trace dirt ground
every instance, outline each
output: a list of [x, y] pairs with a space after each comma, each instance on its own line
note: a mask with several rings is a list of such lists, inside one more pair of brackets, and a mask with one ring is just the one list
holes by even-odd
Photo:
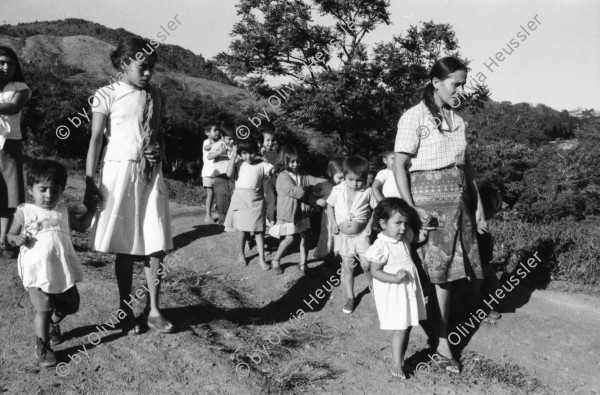
[[[34, 356], [33, 309], [17, 275], [16, 260], [4, 259], [0, 265], [0, 393], [70, 394], [161, 393], [186, 394], [249, 394], [272, 393], [359, 394], [422, 393], [440, 394], [600, 393], [600, 336], [600, 299], [594, 296], [531, 290], [517, 286], [501, 303], [503, 317], [495, 324], [465, 325], [471, 308], [466, 306], [466, 319], [457, 316], [453, 321], [469, 331], [456, 348], [464, 372], [457, 377], [441, 371], [427, 356], [427, 337], [421, 328], [413, 329], [408, 350], [409, 377], [406, 381], [393, 378], [386, 372], [391, 360], [388, 335], [380, 330], [372, 295], [367, 292], [364, 276], [358, 276], [356, 282], [359, 304], [354, 314], [342, 314], [343, 292], [337, 285], [336, 266], [324, 267], [321, 261], [310, 260], [310, 275], [303, 276], [296, 267], [297, 253], [283, 258], [284, 276], [275, 276], [259, 268], [254, 249], [249, 254], [252, 258], [247, 268], [234, 265], [234, 234], [222, 232], [222, 227], [202, 224], [204, 213], [198, 208], [170, 204], [175, 247], [164, 262], [169, 273], [163, 287], [162, 302], [166, 316], [178, 325], [178, 333], [166, 335], [151, 332], [138, 336], [124, 336], [110, 326], [118, 322], [117, 286], [114, 278], [113, 255], [92, 253], [86, 248], [87, 234], [72, 233], [84, 267], [85, 280], [78, 285], [82, 300], [80, 312], [67, 318], [61, 326], [67, 341], [55, 348], [62, 363], [58, 369], [37, 367]], [[65, 199], [70, 204], [83, 194], [81, 182], [70, 180]], [[142, 289], [144, 279], [141, 267], [136, 267], [133, 290]], [[138, 312], [143, 308], [143, 298], [137, 307]]]

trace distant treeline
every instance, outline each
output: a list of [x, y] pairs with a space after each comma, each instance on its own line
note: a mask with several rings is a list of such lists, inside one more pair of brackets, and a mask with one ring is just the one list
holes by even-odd
[[[99, 24], [80, 19], [70, 18], [63, 20], [43, 22], [22, 23], [15, 25], [6, 25], [0, 26], [0, 34], [13, 37], [25, 38], [36, 35], [49, 35], [62, 37], [82, 35], [90, 36], [106, 42], [115, 45], [121, 40], [131, 37], [140, 37], [122, 28], [116, 29], [111, 29]], [[201, 56], [179, 46], [160, 43], [160, 62], [157, 66], [157, 70], [171, 71], [186, 74], [190, 76], [208, 79], [235, 86], [236, 84], [217, 68], [214, 62], [207, 61]]]

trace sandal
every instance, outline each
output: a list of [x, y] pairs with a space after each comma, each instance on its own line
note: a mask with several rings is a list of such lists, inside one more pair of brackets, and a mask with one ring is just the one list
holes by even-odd
[[121, 330], [122, 334], [127, 335], [139, 335], [145, 332], [145, 327], [143, 317], [139, 315], [139, 317], [134, 318], [123, 321], [123, 325]]
[[160, 316], [157, 317], [148, 317], [147, 320], [148, 327], [161, 333], [172, 333], [175, 331], [175, 327], [172, 323]]
[[434, 355], [438, 357], [433, 360], [438, 364], [438, 366], [449, 373], [458, 374], [460, 373], [460, 366], [458, 362], [453, 358], [448, 358], [442, 355], [438, 352], [437, 351]]

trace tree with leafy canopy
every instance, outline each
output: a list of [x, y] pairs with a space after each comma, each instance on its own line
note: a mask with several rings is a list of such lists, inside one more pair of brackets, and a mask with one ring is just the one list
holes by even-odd
[[[347, 154], [354, 153], [371, 154], [384, 144], [391, 144], [395, 134], [395, 126], [402, 112], [417, 102], [431, 66], [439, 57], [448, 55], [460, 57], [456, 36], [450, 25], [425, 22], [419, 27], [411, 26], [404, 35], [395, 36], [391, 42], [376, 44], [370, 54], [364, 42], [365, 36], [381, 24], [390, 24], [389, 0], [282, 0], [278, 1], [258, 0], [241, 0], [237, 8], [242, 20], [234, 25], [229, 54], [221, 53], [216, 57], [217, 63], [226, 64], [230, 75], [243, 79], [248, 88], [260, 96], [267, 97], [278, 94], [285, 99], [272, 99], [272, 106], [279, 108], [278, 117], [282, 125], [297, 125], [302, 129], [316, 131], [332, 139]], [[279, 87], [269, 86], [266, 76], [288, 77], [291, 81]], [[323, 20], [333, 20], [332, 27], [315, 23], [315, 14]], [[291, 92], [286, 98], [282, 91]]]

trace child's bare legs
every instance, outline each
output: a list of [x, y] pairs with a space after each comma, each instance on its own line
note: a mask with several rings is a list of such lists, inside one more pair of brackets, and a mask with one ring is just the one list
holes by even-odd
[[42, 312], [36, 311], [34, 319], [34, 327], [36, 336], [40, 338], [46, 343], [49, 339], [49, 328], [50, 322], [53, 312], [51, 311], [46, 312]]
[[236, 261], [242, 265], [246, 265], [245, 253], [245, 249], [246, 239], [249, 235], [249, 232], [239, 231], [237, 232], [238, 236], [238, 252]]
[[306, 232], [302, 232], [298, 235], [300, 235], [300, 259], [299, 266], [300, 270], [304, 272], [306, 270], [307, 252], [306, 244], [307, 238]]
[[370, 265], [364, 254], [359, 254], [359, 258], [361, 266], [362, 269], [368, 282], [369, 289], [372, 290], [373, 280], [372, 275], [370, 271]]
[[212, 208], [214, 191], [212, 187], [205, 187], [206, 197], [206, 211], [205, 222], [209, 223], [213, 223], [212, 214]]
[[342, 256], [342, 280], [346, 294], [348, 299], [354, 299], [354, 293], [353, 289], [354, 285], [354, 269], [356, 265], [353, 257]]
[[278, 248], [272, 260], [272, 263], [273, 269], [279, 268], [280, 264], [279, 262], [281, 258], [285, 252], [288, 247], [293, 243], [294, 239], [294, 235], [286, 235], [283, 240], [280, 241]]
[[269, 270], [271, 267], [266, 263], [265, 258], [264, 237], [264, 232], [256, 232], [255, 235], [256, 242], [258, 255], [259, 255], [259, 264], [263, 270]]
[[392, 376], [403, 378], [407, 378], [403, 370], [404, 360], [405, 355], [407, 348], [409, 336], [412, 327], [410, 327], [404, 330], [397, 330], [393, 331], [392, 340], [392, 357], [393, 365], [391, 369]]

